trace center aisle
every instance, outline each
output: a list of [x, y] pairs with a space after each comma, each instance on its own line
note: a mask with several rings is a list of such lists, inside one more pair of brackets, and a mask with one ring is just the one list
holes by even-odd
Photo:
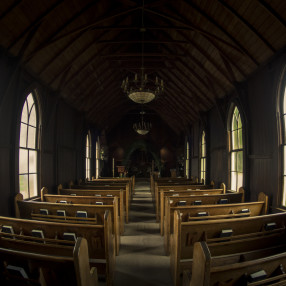
[[158, 286], [162, 285], [169, 286], [173, 286], [170, 273], [170, 257], [165, 255], [163, 237], [160, 236], [159, 229], [159, 223], [156, 223], [155, 209], [153, 204], [150, 189], [150, 181], [146, 179], [136, 179], [135, 190], [130, 208], [129, 219], [129, 224], [125, 224], [125, 232], [121, 239], [119, 256], [116, 257], [116, 268], [114, 284], [116, 286], [135, 286]]

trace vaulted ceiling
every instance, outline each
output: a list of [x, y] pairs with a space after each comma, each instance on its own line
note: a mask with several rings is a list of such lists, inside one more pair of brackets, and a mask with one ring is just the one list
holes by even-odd
[[[280, 0], [145, 0], [144, 5], [142, 0], [51, 0], [47, 1], [31, 0], [0, 0], [0, 45], [19, 60], [20, 64], [43, 83], [48, 86], [75, 108], [86, 114], [87, 119], [94, 123], [101, 129], [114, 127], [121, 118], [137, 108], [136, 104], [129, 100], [121, 89], [122, 79], [140, 72], [142, 57], [142, 47], [144, 47], [144, 69], [149, 76], [158, 76], [164, 80], [165, 90], [162, 96], [148, 104], [148, 110], [158, 115], [176, 132], [182, 131], [199, 118], [200, 114], [212, 108], [218, 100], [235, 89], [236, 83], [244, 81], [262, 65], [266, 63], [277, 53], [286, 47], [286, 0]], [[142, 33], [144, 33], [144, 41], [142, 44]]]

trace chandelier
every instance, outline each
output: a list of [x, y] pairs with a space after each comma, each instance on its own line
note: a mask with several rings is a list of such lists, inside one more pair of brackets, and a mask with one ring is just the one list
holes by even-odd
[[145, 122], [143, 119], [143, 115], [146, 113], [143, 111], [140, 112], [141, 116], [141, 121], [133, 124], [133, 128], [138, 134], [143, 135], [147, 135], [145, 134], [149, 133], [150, 129], [152, 128], [152, 124], [149, 122]]
[[144, 73], [144, 68], [142, 65], [141, 70], [141, 75], [139, 79], [137, 74], [135, 74], [134, 79], [130, 80], [127, 76], [123, 81], [121, 86], [123, 90], [127, 95], [130, 99], [136, 103], [143, 104], [149, 103], [162, 93], [164, 89], [164, 85], [163, 80], [159, 80], [157, 76], [156, 75], [155, 81], [151, 79], [148, 78], [147, 74]]
[[151, 79], [144, 71], [144, 32], [146, 32], [146, 28], [144, 26], [144, 0], [143, 0], [142, 13], [142, 25], [140, 31], [142, 34], [141, 57], [141, 69], [140, 67], [141, 72], [139, 76], [136, 72], [135, 77], [131, 79], [127, 76], [122, 82], [121, 87], [123, 91], [133, 102], [141, 104], [145, 104], [150, 102], [160, 95], [164, 90], [164, 83], [162, 79], [160, 79], [156, 75], [155, 79]]

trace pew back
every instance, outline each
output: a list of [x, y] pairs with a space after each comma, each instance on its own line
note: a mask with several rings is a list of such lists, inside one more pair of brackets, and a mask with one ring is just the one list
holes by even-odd
[[[159, 193], [166, 191], [171, 191], [176, 192], [183, 191], [202, 190], [207, 190], [214, 189], [214, 182], [210, 185], [196, 184], [181, 184], [183, 185], [174, 184], [158, 186], [158, 183], [155, 182], [155, 196], [156, 212], [156, 216], [158, 223], [159, 221], [161, 202], [161, 194]], [[223, 189], [223, 193], [225, 193], [225, 186], [226, 185], [222, 184], [223, 188], [221, 186], [221, 189]], [[221, 191], [216, 190], [218, 191], [214, 191], [215, 194], [221, 193]]]
[[[170, 197], [168, 200], [169, 205], [166, 206], [166, 212], [164, 224], [164, 244], [166, 253], [169, 254], [170, 252], [170, 246], [171, 234], [173, 233], [174, 223], [174, 214], [176, 211], [180, 211], [181, 222], [190, 221], [196, 221], [207, 220], [209, 221], [223, 219], [232, 219], [245, 216], [258, 216], [267, 214], [268, 201], [268, 197], [264, 194], [260, 192], [258, 202], [241, 203], [231, 204], [204, 205], [180, 206], [170, 207]], [[202, 217], [198, 215], [201, 213], [205, 213], [208, 215]], [[245, 213], [241, 212], [244, 210], [249, 210]]]
[[161, 191], [160, 194], [161, 199], [160, 200], [161, 207], [160, 208], [160, 224], [161, 236], [164, 232], [165, 208], [175, 206], [181, 201], [186, 202], [186, 205], [191, 205], [199, 202], [204, 205], [209, 204], [216, 204], [223, 200], [227, 200], [227, 203], [235, 203], [244, 202], [244, 189], [241, 187], [239, 192], [231, 193], [224, 194], [223, 189], [199, 190], [172, 192], [174, 191]]
[[[49, 221], [67, 223], [90, 224], [104, 225], [105, 216], [105, 212], [109, 210], [110, 214], [112, 223], [112, 232], [114, 235], [114, 239], [116, 254], [119, 254], [120, 236], [118, 213], [118, 204], [117, 197], [114, 197], [114, 204], [110, 205], [92, 205], [78, 204], [56, 203], [40, 202], [24, 200], [22, 195], [18, 194], [15, 198], [16, 217], [20, 218], [41, 220], [45, 221]], [[78, 216], [78, 212], [87, 212], [87, 217]], [[66, 215], [59, 215], [57, 211], [64, 211]], [[47, 210], [47, 214], [43, 214], [43, 210]]]
[[[67, 233], [75, 233], [76, 237], [84, 237], [87, 241], [90, 260], [91, 265], [97, 267], [98, 273], [103, 274], [106, 276], [107, 285], [112, 285], [115, 266], [115, 259], [114, 238], [112, 234], [112, 229], [111, 216], [109, 211], [106, 211], [103, 225], [59, 223], [57, 222], [40, 221], [25, 219], [2, 217], [0, 217], [0, 223], [1, 229], [5, 226], [12, 226], [15, 238], [19, 238], [29, 240], [33, 230], [43, 231], [44, 238], [38, 238], [38, 242], [46, 242], [47, 245], [55, 241], [53, 240], [63, 241], [63, 245], [67, 243], [64, 234]], [[59, 245], [64, 248], [60, 243]]]
[[[226, 263], [223, 265], [217, 266], [213, 266], [211, 253], [206, 242], [195, 243], [192, 276], [191, 283], [187, 286], [195, 286], [234, 285], [239, 285], [243, 286], [250, 285], [286, 285], [286, 276], [284, 270], [286, 267], [286, 252], [267, 256], [242, 262], [234, 263]], [[262, 270], [265, 271], [266, 277], [255, 281], [249, 279], [250, 274], [256, 273]]]
[[[100, 197], [92, 196], [85, 196], [63, 195], [56, 195], [48, 194], [48, 189], [44, 187], [41, 190], [41, 202], [57, 203], [61, 201], [67, 201], [67, 203], [72, 204], [85, 204], [94, 205], [97, 203], [103, 203], [103, 205], [112, 205], [117, 203], [113, 196], [105, 196], [105, 197], [100, 195]], [[121, 195], [121, 199], [117, 197], [118, 205], [118, 212], [119, 220], [120, 234], [124, 234], [124, 217], [125, 219], [123, 201], [122, 197], [123, 193], [121, 191], [120, 193]]]
[[[6, 236], [1, 235], [0, 240], [0, 250], [1, 262], [0, 281], [5, 285], [51, 285], [58, 286], [67, 284], [73, 286], [98, 286], [98, 281], [97, 272], [95, 267], [90, 268], [88, 249], [88, 245], [86, 239], [80, 237], [76, 240], [75, 245], [65, 246], [67, 245], [59, 245], [57, 240], [53, 243], [46, 244], [40, 243], [30, 238], [30, 241], [10, 238]], [[23, 275], [18, 275], [20, 270]]]
[[[171, 237], [171, 251], [170, 255], [171, 271], [175, 280], [175, 284], [179, 286], [179, 281], [181, 270], [181, 261], [193, 258], [193, 248], [195, 242], [204, 241], [212, 243], [239, 240], [268, 235], [277, 232], [285, 231], [286, 213], [282, 213], [267, 215], [255, 216], [240, 218], [211, 220], [205, 221], [195, 221], [183, 222], [179, 211], [175, 211], [174, 218], [174, 232]], [[232, 234], [228, 237], [221, 236], [224, 230], [231, 230]], [[272, 228], [268, 228], [269, 225], [275, 226]]]
[[96, 195], [106, 196], [109, 194], [114, 196], [118, 196], [121, 200], [121, 196], [120, 192], [122, 192], [122, 195], [123, 199], [122, 199], [124, 207], [126, 217], [125, 218], [127, 224], [129, 220], [129, 208], [130, 204], [129, 199], [129, 194], [127, 190], [122, 188], [112, 187], [86, 187], [80, 188], [81, 185], [75, 187], [71, 189], [64, 189], [61, 184], [58, 187], [58, 194], [61, 195], [65, 195], [63, 194], [69, 195], [73, 195], [75, 194], [81, 196], [91, 195]]

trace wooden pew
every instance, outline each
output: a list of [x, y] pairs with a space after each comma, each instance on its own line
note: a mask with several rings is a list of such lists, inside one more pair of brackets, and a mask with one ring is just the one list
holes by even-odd
[[[205, 243], [211, 254], [211, 266], [219, 266], [228, 264], [239, 263], [245, 261], [261, 258], [266, 256], [275, 255], [286, 251], [286, 234], [285, 229], [279, 229], [269, 233], [266, 235], [254, 237], [237, 239], [237, 240], [214, 242]], [[189, 285], [191, 278], [193, 264], [199, 262], [197, 258], [198, 256], [196, 252], [198, 250], [195, 245], [201, 243], [197, 241], [194, 245], [194, 251], [193, 256], [194, 259], [185, 260], [183, 264], [184, 268], [182, 269], [183, 273], [183, 285]]]
[[87, 239], [80, 237], [71, 245], [59, 245], [60, 241], [55, 239], [54, 241], [50, 240], [48, 244], [41, 243], [31, 236], [28, 242], [19, 238], [16, 239], [0, 233], [0, 246], [1, 266], [0, 277], [1, 285], [51, 285], [58, 286], [62, 285], [79, 286], [97, 286], [98, 282], [97, 269], [94, 267], [90, 268]]
[[152, 173], [154, 174], [150, 174], [150, 187], [153, 198], [154, 200], [155, 196], [155, 182], [158, 184], [163, 184], [170, 183], [172, 184], [181, 182], [183, 183], [187, 182], [189, 184], [199, 184], [199, 179], [193, 180], [193, 178], [192, 176], [189, 180], [185, 177], [176, 178], [166, 177], [162, 177], [158, 178], [156, 174]]
[[103, 191], [118, 191], [122, 190], [123, 192], [123, 200], [125, 208], [126, 219], [126, 223], [128, 223], [129, 219], [129, 211], [130, 201], [129, 188], [124, 188], [124, 186], [112, 186], [106, 185], [108, 186], [102, 185], [97, 185], [99, 186], [88, 184], [90, 185], [75, 185], [71, 184], [70, 187], [70, 189], [75, 190], [84, 190]]
[[116, 177], [117, 178], [109, 177], [101, 177], [97, 179], [93, 178], [92, 178], [91, 182], [116, 182], [120, 183], [125, 182], [129, 183], [130, 187], [130, 194], [132, 194], [134, 190], [135, 184], [135, 176], [130, 176], [132, 177], [122, 177], [124, 178]]
[[[22, 194], [18, 193], [15, 198], [15, 203], [16, 217], [19, 218], [39, 220], [59, 222], [67, 223], [88, 224], [92, 224], [103, 225], [104, 223], [105, 212], [109, 210], [112, 222], [112, 232], [114, 235], [114, 242], [117, 256], [119, 252], [120, 238], [120, 234], [118, 214], [118, 204], [117, 197], [114, 197], [114, 204], [110, 205], [94, 205], [78, 204], [58, 203], [40, 202], [36, 201], [24, 200]], [[78, 211], [87, 213], [87, 217], [78, 217], [77, 214]], [[66, 215], [64, 216], [58, 214], [58, 210], [64, 211]], [[48, 214], [43, 214], [41, 210], [47, 210]]]
[[[156, 182], [155, 183], [155, 194], [156, 214], [156, 218], [158, 223], [159, 221], [160, 211], [160, 207], [161, 203], [160, 200], [161, 199], [160, 194], [163, 191], [186, 191], [197, 190], [214, 189], [214, 185], [213, 181], [211, 185], [195, 184], [189, 184], [175, 185], [169, 184], [171, 185], [165, 184], [167, 185], [158, 186]], [[223, 189], [224, 184], [223, 183], [220, 189]], [[225, 187], [224, 189], [224, 194], [225, 192]]]
[[[254, 202], [226, 204], [206, 205], [179, 206], [170, 207], [168, 204], [166, 207], [166, 212], [164, 224], [164, 230], [167, 232], [164, 232], [164, 244], [167, 255], [170, 253], [170, 237], [173, 232], [174, 228], [174, 212], [179, 211], [183, 222], [190, 221], [213, 220], [222, 219], [227, 218], [227, 219], [240, 217], [245, 216], [256, 216], [263, 215], [267, 214], [268, 208], [268, 197], [264, 193], [260, 193], [258, 197], [258, 201]], [[199, 216], [198, 214], [203, 212], [207, 213], [207, 216]], [[242, 210], [250, 210], [245, 213], [241, 213]], [[168, 203], [170, 200], [168, 198]]]
[[[239, 261], [232, 263], [228, 262], [229, 257], [225, 257], [225, 263], [223, 263], [223, 258], [220, 258], [221, 265], [217, 265], [216, 258], [211, 256], [212, 254], [206, 242], [197, 242], [194, 246], [194, 253], [192, 273], [192, 277], [190, 281], [184, 279], [184, 286], [202, 286], [229, 285], [227, 286], [236, 285], [246, 286], [249, 285], [286, 285], [286, 276], [285, 272], [286, 266], [286, 255], [285, 248], [283, 252], [279, 253], [274, 252], [273, 254], [269, 253], [264, 256], [263, 253], [256, 252], [257, 258], [250, 259], [243, 261]], [[256, 279], [251, 275], [262, 271], [260, 278]]]
[[[0, 217], [0, 226], [2, 230], [4, 226], [11, 226], [13, 229], [13, 236], [17, 239], [22, 239], [26, 241], [30, 241], [33, 230], [42, 231], [44, 235], [44, 238], [37, 238], [38, 244], [46, 244], [47, 246], [51, 243], [54, 243], [56, 239], [61, 249], [65, 250], [65, 245], [71, 243], [66, 240], [64, 234], [67, 233], [75, 233], [76, 237], [82, 237], [87, 240], [89, 256], [90, 260], [89, 261], [91, 266], [96, 267], [98, 274], [105, 275], [107, 285], [113, 285], [113, 280], [115, 268], [115, 259], [114, 238], [112, 234], [112, 229], [111, 216], [109, 211], [106, 211], [103, 225], [81, 224], [62, 223], [13, 218], [7, 217]], [[29, 250], [34, 249], [38, 249], [32, 245]], [[4, 235], [8, 237], [8, 234]]]
[[184, 202], [187, 205], [196, 205], [194, 204], [208, 205], [232, 203], [244, 203], [244, 189], [240, 188], [239, 192], [233, 192], [224, 194], [222, 189], [201, 190], [185, 191], [177, 192], [163, 191], [160, 193], [161, 197], [161, 203], [160, 228], [160, 232], [162, 236], [164, 233], [164, 224], [166, 223], [165, 212], [165, 208], [175, 207]]
[[[179, 211], [176, 211], [174, 215], [174, 232], [171, 237], [171, 248], [170, 257], [171, 271], [175, 285], [180, 285], [180, 276], [182, 273], [183, 269], [188, 269], [192, 265], [190, 261], [193, 261], [193, 248], [195, 242], [204, 241], [208, 243], [217, 243], [221, 242], [248, 239], [261, 236], [262, 237], [277, 232], [285, 231], [286, 214], [282, 213], [266, 215], [227, 219], [222, 219], [202, 221], [195, 221], [183, 222]], [[227, 230], [232, 230], [232, 235], [226, 237], [222, 234]]]
[[[66, 201], [70, 204], [85, 204], [94, 205], [99, 202], [103, 202], [103, 205], [108, 205], [117, 204], [116, 200], [114, 200], [114, 196], [109, 194], [109, 196], [88, 196], [62, 195], [58, 195], [48, 194], [48, 189], [44, 187], [41, 190], [41, 194], [40, 201], [43, 202], [57, 203], [61, 201]], [[120, 192], [121, 198], [116, 196], [119, 206], [117, 207], [118, 209], [119, 222], [120, 234], [122, 235], [124, 232], [124, 223], [125, 215], [123, 201], [123, 192]]]
[[105, 187], [114, 187], [126, 189], [128, 191], [128, 195], [131, 196], [132, 192], [132, 182], [129, 180], [120, 180], [122, 181], [114, 180], [97, 179], [93, 180], [90, 180], [82, 181], [77, 185], [73, 184], [72, 180], [69, 185], [70, 188], [76, 187], [80, 188], [80, 186], [84, 186]]

